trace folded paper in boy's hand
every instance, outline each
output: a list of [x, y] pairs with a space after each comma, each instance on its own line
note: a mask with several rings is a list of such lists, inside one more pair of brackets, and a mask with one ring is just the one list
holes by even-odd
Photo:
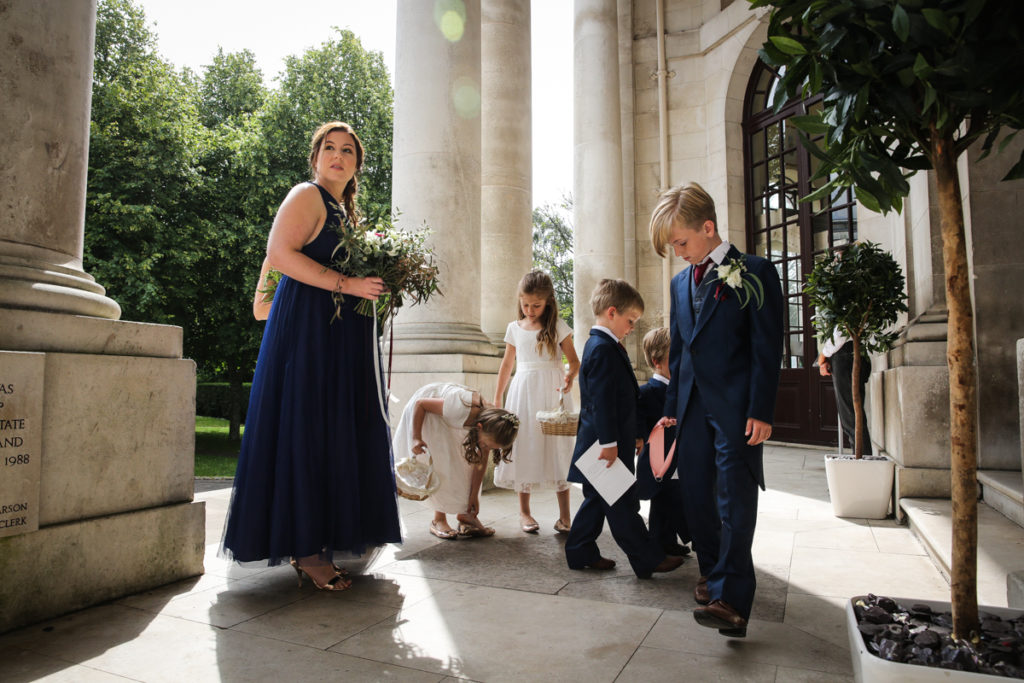
[[608, 504], [613, 505], [635, 482], [635, 478], [619, 457], [609, 467], [606, 460], [599, 459], [602, 450], [600, 444], [596, 441], [578, 458], [575, 465]]

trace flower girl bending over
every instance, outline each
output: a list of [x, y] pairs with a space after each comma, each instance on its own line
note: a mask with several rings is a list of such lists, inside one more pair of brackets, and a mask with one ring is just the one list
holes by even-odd
[[[519, 419], [510, 412], [485, 404], [478, 392], [455, 383], [433, 383], [420, 388], [407, 403], [393, 438], [393, 449], [397, 460], [412, 452], [424, 460], [428, 449], [432, 458], [434, 470], [440, 477], [440, 487], [423, 503], [435, 510], [429, 531], [438, 538], [449, 539], [494, 535], [494, 529], [483, 525], [478, 518], [480, 490], [489, 454], [495, 463], [507, 459], [519, 427]], [[455, 514], [458, 522], [458, 531], [449, 526], [446, 514]]]
[[[530, 495], [536, 489], [555, 489], [560, 517], [553, 526], [558, 533], [566, 533], [570, 530], [569, 485], [567, 479], [574, 443], [571, 438], [543, 434], [535, 416], [540, 411], [550, 411], [557, 403], [560, 391], [565, 398], [567, 411], [572, 409], [568, 393], [579, 370], [579, 361], [573, 345], [572, 330], [559, 316], [551, 278], [544, 271], [534, 270], [523, 277], [518, 286], [518, 320], [509, 323], [504, 340], [507, 345], [499, 373], [495, 404], [501, 406], [506, 385], [509, 389], [505, 407], [527, 423], [512, 449], [510, 460], [499, 463], [495, 470], [495, 486], [517, 490], [519, 496], [521, 529], [527, 533], [536, 533], [540, 527], [531, 513]], [[570, 369], [565, 374], [561, 361], [564, 352]], [[516, 372], [509, 385], [513, 364]]]

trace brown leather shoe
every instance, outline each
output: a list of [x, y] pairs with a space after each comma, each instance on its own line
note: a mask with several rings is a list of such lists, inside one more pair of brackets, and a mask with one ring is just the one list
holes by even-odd
[[585, 566], [585, 568], [600, 570], [613, 570], [616, 565], [615, 561], [601, 556], [598, 560]]
[[700, 576], [694, 590], [694, 598], [697, 603], [701, 605], [708, 605], [711, 601], [709, 591], [707, 584], [708, 578], [705, 576]]
[[698, 624], [705, 627], [718, 629], [721, 634], [733, 637], [745, 637], [746, 633], [747, 621], [733, 607], [721, 600], [714, 600], [708, 605], [694, 610], [694, 617]]
[[684, 560], [682, 557], [674, 556], [666, 556], [652, 571], [652, 573], [662, 573], [672, 571], [676, 569], [683, 564]]

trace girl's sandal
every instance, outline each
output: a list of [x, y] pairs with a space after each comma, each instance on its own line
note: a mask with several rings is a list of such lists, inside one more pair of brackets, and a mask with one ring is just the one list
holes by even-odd
[[554, 530], [558, 533], [563, 534], [567, 534], [571, 531], [571, 526], [564, 524], [559, 518], [554, 525]]
[[489, 537], [495, 535], [495, 529], [490, 527], [480, 526], [465, 523], [461, 523], [459, 527], [458, 535], [464, 537]]
[[431, 521], [429, 529], [430, 533], [436, 537], [446, 540], [456, 540], [460, 534], [451, 529], [447, 530], [441, 528], [433, 521]]

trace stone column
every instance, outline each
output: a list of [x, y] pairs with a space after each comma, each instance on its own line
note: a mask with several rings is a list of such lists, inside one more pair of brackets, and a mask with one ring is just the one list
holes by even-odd
[[574, 34], [574, 224], [574, 321], [576, 346], [581, 351], [594, 320], [589, 303], [591, 293], [598, 280], [605, 278], [622, 278], [625, 272], [622, 182], [622, 150], [620, 117], [617, 6], [616, 0], [576, 0]]
[[531, 76], [530, 3], [520, 0], [482, 0], [482, 71], [481, 246], [482, 281], [481, 286], [481, 325], [484, 332], [493, 342], [501, 344], [508, 321], [514, 318], [515, 294], [519, 279], [532, 267], [531, 124]]
[[87, 161], [95, 23], [94, 0], [35, 0], [0, 5], [0, 283], [0, 437], [2, 513], [0, 517], [0, 631], [203, 573], [204, 505], [193, 501], [195, 363], [182, 359], [181, 328], [119, 321], [120, 309], [82, 269]]
[[397, 12], [392, 203], [401, 213], [400, 226], [415, 227], [425, 222], [432, 230], [431, 243], [439, 261], [442, 293], [427, 304], [401, 311], [394, 326], [394, 379], [391, 388], [401, 403], [417, 388], [430, 381], [459, 381], [493, 396], [499, 351], [480, 330], [481, 301], [480, 228], [481, 80], [480, 0], [435, 3], [418, 0], [399, 0]]
[[[0, 133], [3, 137], [4, 153], [0, 157], [0, 188], [4, 201], [0, 203], [0, 307], [31, 308], [118, 319], [121, 307], [103, 294], [105, 290], [82, 270], [83, 241], [94, 31], [81, 28], [95, 25], [95, 2], [22, 2], [3, 13], [3, 59], [0, 63], [0, 89], [4, 94], [4, 104], [0, 108]], [[57, 5], [62, 9], [58, 16], [51, 13]], [[40, 36], [48, 38], [37, 44]]]

